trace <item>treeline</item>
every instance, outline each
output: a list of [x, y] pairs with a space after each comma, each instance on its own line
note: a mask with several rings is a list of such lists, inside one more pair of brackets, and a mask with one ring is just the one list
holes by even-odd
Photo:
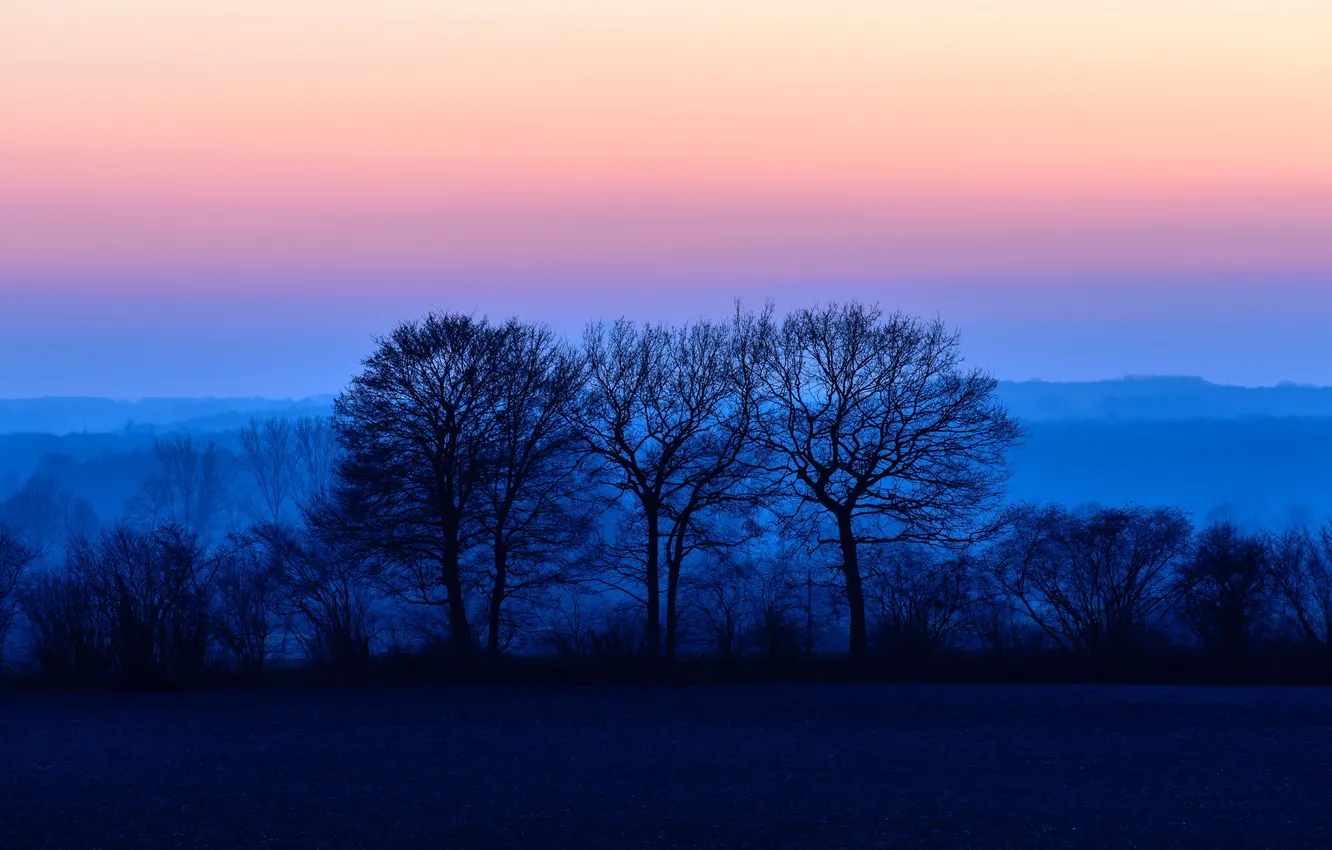
[[1294, 530], [1272, 535], [1220, 524], [1198, 529], [1178, 509], [1137, 507], [1078, 509], [1004, 504], [1005, 456], [1023, 434], [996, 398], [994, 378], [962, 363], [957, 336], [943, 325], [854, 303], [795, 311], [779, 320], [768, 310], [676, 326], [622, 322], [591, 325], [575, 347], [540, 325], [434, 313], [381, 339], [335, 404], [331, 419], [255, 421], [240, 432], [234, 464], [213, 446], [182, 437], [158, 441], [158, 469], [127, 516], [107, 528], [74, 522], [59, 552], [20, 531], [0, 532], [0, 637], [14, 626], [15, 665], [54, 681], [189, 682], [225, 672], [254, 674], [298, 662], [350, 672], [393, 661], [440, 669], [540, 656], [555, 664], [628, 668], [655, 674], [702, 662], [790, 671], [837, 654], [854, 666], [928, 674], [959, 662], [996, 667], [1043, 658], [1105, 670], [1182, 658], [1239, 674], [1278, 656], [1326, 671], [1332, 608], [1332, 533]]

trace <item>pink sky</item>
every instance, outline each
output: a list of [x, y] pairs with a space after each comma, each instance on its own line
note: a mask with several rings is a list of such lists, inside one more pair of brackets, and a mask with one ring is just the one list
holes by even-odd
[[[235, 328], [255, 298], [272, 300], [272, 315], [300, 325], [300, 312], [367, 318], [363, 333], [379, 331], [391, 310], [455, 305], [560, 317], [721, 303], [732, 295], [780, 295], [784, 303], [852, 294], [895, 298], [892, 282], [917, 280], [915, 306], [951, 311], [966, 328], [1001, 314], [1015, 321], [1033, 310], [1051, 321], [1146, 313], [1185, 322], [1206, 304], [1189, 295], [1173, 313], [1153, 300], [1162, 282], [1191, 293], [1243, 279], [1251, 294], [1221, 311], [1238, 322], [1264, 303], [1274, 319], [1304, 320], [1313, 314], [1289, 292], [1332, 286], [1332, 7], [1323, 0], [1006, 0], [633, 0], [376, 0], [6, 0], [0, 4], [0, 315], [0, 327], [44, 334], [67, 295], [100, 296], [78, 319], [120, 334], [136, 304], [158, 304], [133, 332], [187, 321]], [[1264, 302], [1264, 280], [1296, 281]], [[1296, 351], [1268, 371], [1298, 372]], [[385, 304], [371, 319], [358, 305]], [[965, 297], [946, 281], [968, 279]]]
[[9, 0], [0, 11], [0, 287], [95, 290], [113, 285], [193, 291], [213, 287], [319, 289], [319, 276], [429, 279], [446, 286], [475, 281], [667, 280], [683, 288], [728, 279], [1038, 271], [1303, 269], [1332, 267], [1332, 55], [1332, 8], [1322, 2], [1021, 0], [1005, 3], [802, 0], [440, 3], [422, 0], [351, 3], [136, 0]]

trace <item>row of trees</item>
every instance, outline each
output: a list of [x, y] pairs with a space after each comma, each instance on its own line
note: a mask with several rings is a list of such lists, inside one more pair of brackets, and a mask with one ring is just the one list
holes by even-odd
[[187, 676], [217, 662], [255, 671], [273, 658], [295, 654], [342, 667], [366, 660], [376, 648], [440, 646], [455, 655], [535, 651], [672, 661], [683, 651], [808, 657], [829, 634], [841, 634], [853, 660], [874, 649], [915, 658], [962, 648], [1000, 653], [1045, 648], [1118, 659], [1188, 640], [1231, 662], [1260, 641], [1328, 645], [1332, 536], [1292, 531], [1279, 537], [1246, 533], [1224, 524], [1197, 531], [1178, 510], [1133, 508], [1084, 510], [1002, 505], [1006, 453], [1022, 435], [995, 397], [992, 377], [963, 365], [956, 336], [942, 325], [855, 303], [796, 311], [778, 321], [769, 310], [680, 325], [593, 324], [575, 347], [542, 326], [446, 313], [406, 323], [381, 340], [335, 405], [331, 420], [253, 422], [238, 435], [239, 463], [250, 482], [240, 508], [248, 524], [221, 524], [220, 450], [182, 437], [158, 444], [158, 466], [127, 521], [96, 534], [74, 533], [61, 562], [38, 569], [40, 551], [0, 536], [0, 627], [22, 618], [42, 669], [80, 675]]
[[[1225, 522], [1196, 529], [1175, 509], [1133, 507], [1085, 509], [1021, 506], [1007, 511], [1001, 531], [983, 545], [960, 551], [914, 545], [870, 546], [861, 555], [871, 650], [898, 661], [926, 664], [957, 651], [1013, 660], [1044, 651], [1126, 666], [1185, 649], [1226, 667], [1239, 668], [1277, 649], [1328, 660], [1332, 630], [1332, 531], [1247, 532]], [[32, 658], [49, 677], [94, 680], [115, 672], [134, 681], [195, 678], [213, 665], [251, 672], [295, 655], [343, 670], [368, 661], [377, 649], [421, 650], [453, 643], [447, 618], [433, 618], [409, 601], [417, 589], [396, 585], [402, 578], [312, 532], [262, 525], [209, 546], [174, 521], [147, 528], [118, 525], [69, 546], [58, 568], [35, 569], [37, 554], [8, 535], [0, 538], [0, 629], [23, 619]], [[845, 586], [838, 567], [761, 535], [745, 544], [690, 564], [680, 581], [680, 644], [693, 654], [732, 659], [753, 655], [786, 662], [812, 655], [845, 610]], [[641, 660], [647, 641], [642, 601], [611, 590], [594, 571], [569, 575], [514, 595], [506, 605], [502, 647], [614, 661]], [[490, 619], [489, 597], [481, 593], [468, 622], [484, 626]]]
[[[688, 565], [743, 545], [770, 527], [816, 551], [830, 547], [846, 600], [851, 657], [865, 654], [867, 635], [861, 552], [864, 546], [913, 543], [962, 546], [986, 535], [985, 517], [998, 507], [1005, 475], [1004, 454], [1021, 432], [994, 397], [996, 381], [984, 372], [963, 369], [956, 336], [942, 325], [855, 303], [796, 311], [778, 323], [771, 314], [737, 311], [729, 322], [699, 321], [684, 325], [594, 324], [576, 350], [543, 328], [512, 321], [499, 326], [465, 315], [433, 315], [401, 326], [383, 341], [335, 404], [333, 423], [344, 453], [331, 497], [310, 516], [314, 527], [389, 571], [403, 571], [411, 602], [445, 607], [455, 647], [465, 653], [472, 644], [468, 596], [479, 587], [490, 597], [486, 646], [497, 653], [505, 603], [535, 582], [546, 584], [580, 571], [643, 605], [646, 656], [674, 659], [679, 642], [682, 576]], [[488, 554], [480, 583], [469, 559], [481, 549]], [[588, 537], [605, 538], [584, 558]]]

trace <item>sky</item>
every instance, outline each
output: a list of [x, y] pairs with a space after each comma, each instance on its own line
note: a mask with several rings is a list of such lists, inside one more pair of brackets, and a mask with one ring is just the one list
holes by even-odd
[[1332, 380], [1332, 154], [1332, 5], [1322, 0], [672, 0], [375, 0], [3, 0], [0, 4], [0, 364], [0, 395], [300, 395], [338, 390], [376, 334], [423, 309], [464, 309], [545, 319], [571, 331], [591, 317], [681, 318], [724, 310], [733, 297], [785, 307], [854, 296], [942, 317], [960, 327], [967, 356], [1003, 377], [1069, 379], [1166, 372], [1246, 384]]

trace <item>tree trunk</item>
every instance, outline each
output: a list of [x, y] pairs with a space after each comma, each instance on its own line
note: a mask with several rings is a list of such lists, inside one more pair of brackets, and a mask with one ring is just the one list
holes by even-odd
[[668, 571], [667, 584], [666, 614], [665, 656], [667, 663], [673, 663], [676, 653], [678, 616], [677, 603], [678, 589], [680, 577], [680, 565], [677, 559], [671, 558], [667, 566]]
[[496, 534], [494, 545], [494, 562], [495, 578], [489, 603], [487, 646], [487, 654], [493, 657], [498, 657], [500, 653], [500, 628], [502, 607], [506, 590], [507, 572], [507, 547], [502, 534]]
[[472, 645], [470, 629], [462, 588], [458, 546], [451, 542], [445, 549], [442, 567], [442, 582], [447, 594], [447, 604], [453, 651], [456, 655], [465, 656], [471, 655]]
[[859, 567], [857, 546], [853, 531], [850, 512], [838, 516], [839, 541], [843, 558], [842, 569], [844, 574], [849, 612], [850, 635], [849, 640], [849, 656], [852, 661], [858, 661], [864, 658], [867, 648], [867, 635], [865, 605], [862, 578]]
[[660, 589], [659, 574], [660, 542], [659, 513], [656, 506], [645, 505], [647, 517], [646, 583], [647, 615], [645, 642], [645, 654], [649, 660], [656, 660], [661, 656], [660, 611]]

